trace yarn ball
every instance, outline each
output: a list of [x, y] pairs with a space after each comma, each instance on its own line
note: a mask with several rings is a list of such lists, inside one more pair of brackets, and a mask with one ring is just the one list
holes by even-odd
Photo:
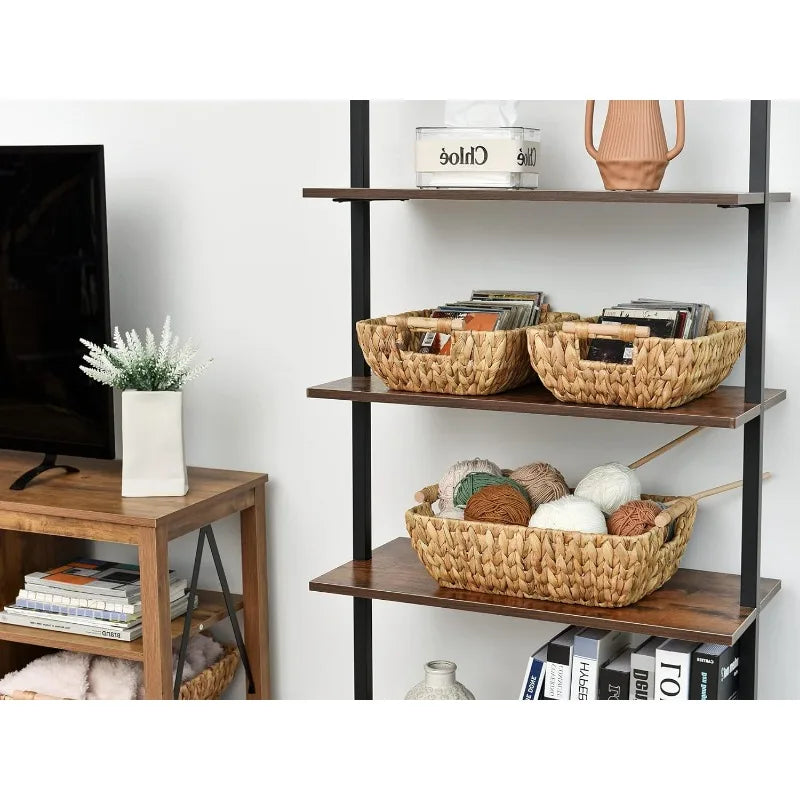
[[464, 509], [460, 508], [451, 508], [446, 510], [441, 510], [435, 515], [440, 518], [445, 518], [459, 520], [464, 520]]
[[553, 466], [544, 462], [538, 462], [520, 467], [510, 474], [511, 478], [521, 484], [525, 488], [534, 507], [544, 503], [551, 502], [569, 494], [569, 490], [561, 472]]
[[621, 506], [633, 500], [641, 500], [641, 484], [635, 471], [626, 466], [619, 463], [609, 463], [594, 468], [581, 480], [575, 489], [575, 496], [590, 500], [600, 507], [606, 515], [611, 515]]
[[661, 513], [662, 506], [654, 501], [646, 500], [633, 500], [623, 505], [609, 517], [607, 524], [608, 532], [613, 535], [626, 536], [637, 536], [642, 534], [654, 527], [655, 518]]
[[445, 510], [454, 508], [453, 497], [455, 489], [459, 482], [467, 475], [475, 472], [488, 473], [499, 476], [502, 474], [501, 469], [491, 461], [484, 459], [472, 459], [458, 462], [450, 467], [440, 480], [438, 484], [440, 509]]
[[454, 492], [453, 502], [456, 507], [465, 508], [471, 496], [476, 492], [488, 486], [499, 485], [509, 485], [520, 493], [524, 498], [529, 499], [527, 490], [519, 483], [511, 478], [502, 475], [498, 476], [490, 473], [469, 473], [458, 483]]
[[605, 534], [607, 530], [606, 521], [602, 511], [598, 506], [589, 500], [572, 495], [568, 495], [554, 501], [541, 504], [530, 519], [529, 527], [579, 532], [589, 534]]
[[469, 521], [497, 523], [519, 525], [526, 525], [531, 512], [531, 507], [525, 496], [512, 486], [507, 484], [500, 484], [486, 486], [473, 494], [469, 499], [465, 511], [464, 519]]

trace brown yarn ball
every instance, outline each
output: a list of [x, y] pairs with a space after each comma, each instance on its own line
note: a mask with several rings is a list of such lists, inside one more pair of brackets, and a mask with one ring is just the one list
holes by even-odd
[[520, 525], [527, 526], [531, 514], [531, 507], [528, 501], [518, 490], [507, 484], [487, 486], [474, 493], [469, 499], [466, 506], [464, 519], [470, 521]]
[[517, 468], [509, 476], [520, 484], [527, 490], [533, 505], [534, 510], [538, 505], [556, 500], [569, 494], [569, 490], [562, 474], [553, 466], [544, 462], [537, 462]]
[[662, 506], [650, 500], [633, 500], [623, 505], [608, 518], [607, 525], [609, 534], [621, 536], [637, 536], [642, 534], [654, 527], [655, 519], [662, 511]]

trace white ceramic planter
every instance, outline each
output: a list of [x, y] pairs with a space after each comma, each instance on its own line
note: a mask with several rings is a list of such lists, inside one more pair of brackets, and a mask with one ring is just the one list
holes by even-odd
[[182, 401], [182, 393], [178, 391], [149, 392], [129, 390], [122, 392], [122, 497], [183, 496], [188, 492], [188, 482], [184, 454]]

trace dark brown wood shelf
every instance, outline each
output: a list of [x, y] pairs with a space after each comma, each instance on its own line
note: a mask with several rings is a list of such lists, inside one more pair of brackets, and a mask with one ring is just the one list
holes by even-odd
[[[693, 204], [729, 206], [763, 205], [765, 193], [753, 192], [691, 192], [605, 191], [528, 189], [429, 189], [407, 188], [344, 188], [303, 188], [303, 198], [326, 198], [341, 201], [364, 200], [370, 201], [439, 200], [450, 200], [560, 202], [642, 203], [649, 204]], [[790, 202], [790, 192], [770, 192], [770, 202]]]
[[[138, 661], [144, 661], [143, 642], [141, 638], [132, 642], [127, 642], [82, 635], [58, 632], [0, 623], [0, 641], [6, 641], [34, 645], [46, 648], [66, 650]], [[198, 590], [199, 603], [192, 616], [191, 634], [193, 635], [208, 628], [227, 617], [224, 599], [221, 592]], [[183, 632], [184, 616], [171, 621], [171, 633], [173, 640], [180, 638]], [[241, 595], [232, 595], [234, 606], [237, 611], [243, 609], [243, 599]]]
[[[755, 609], [740, 606], [739, 598], [740, 578], [735, 575], [681, 568], [666, 585], [634, 605], [622, 608], [600, 608], [441, 588], [428, 574], [415, 553], [408, 538], [400, 537], [374, 550], [372, 560], [351, 561], [310, 582], [311, 591], [516, 617], [677, 638], [699, 642], [733, 644], [756, 618]], [[780, 580], [761, 578], [761, 608], [767, 605], [781, 588]]]
[[[466, 396], [395, 391], [388, 389], [377, 376], [363, 377], [351, 377], [307, 388], [307, 396], [313, 398], [469, 409], [661, 423], [734, 429], [759, 415], [762, 405], [745, 403], [743, 387], [723, 386], [705, 396], [677, 408], [662, 410], [561, 403], [540, 382], [501, 394], [485, 396]], [[769, 408], [785, 399], [787, 391], [778, 389], [765, 389], [763, 409]]]

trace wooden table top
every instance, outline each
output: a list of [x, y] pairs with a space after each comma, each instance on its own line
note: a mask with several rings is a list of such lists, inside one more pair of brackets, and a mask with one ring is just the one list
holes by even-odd
[[246, 498], [258, 486], [267, 482], [269, 476], [259, 473], [192, 467], [188, 469], [189, 493], [181, 497], [126, 498], [121, 496], [121, 462], [65, 457], [59, 461], [79, 467], [80, 473], [66, 474], [57, 470], [49, 471], [38, 477], [23, 491], [13, 491], [8, 488], [18, 476], [38, 463], [42, 459], [36, 454], [0, 451], [0, 528], [21, 529], [18, 525], [9, 524], [11, 519], [23, 515], [38, 515], [49, 518], [65, 518], [141, 528], [183, 527], [196, 521], [198, 526], [219, 517], [204, 518], [210, 513], [218, 513], [229, 504], [231, 513], [253, 503]]

